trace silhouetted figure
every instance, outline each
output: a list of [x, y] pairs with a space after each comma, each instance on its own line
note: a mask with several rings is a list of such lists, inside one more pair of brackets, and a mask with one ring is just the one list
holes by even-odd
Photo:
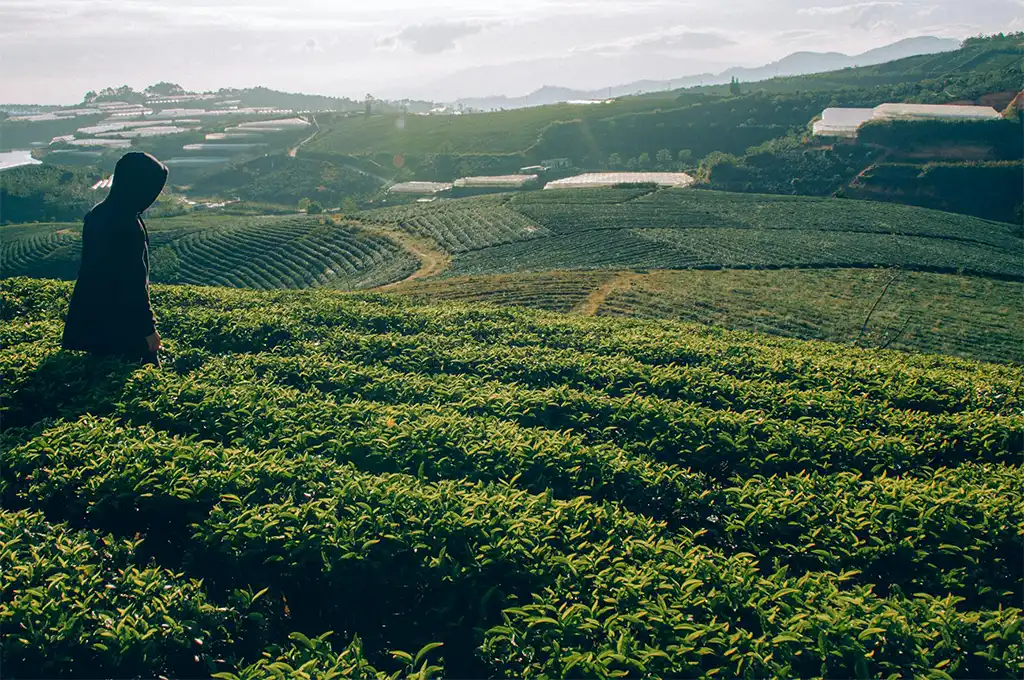
[[62, 345], [65, 349], [82, 350], [97, 354], [119, 356], [127, 360], [159, 365], [157, 351], [161, 346], [149, 297], [149, 238], [141, 214], [153, 204], [166, 184], [168, 169], [150, 154], [129, 152], [118, 161], [109, 195], [86, 215], [82, 235], [82, 259], [78, 278], [70, 303], [64, 330]]

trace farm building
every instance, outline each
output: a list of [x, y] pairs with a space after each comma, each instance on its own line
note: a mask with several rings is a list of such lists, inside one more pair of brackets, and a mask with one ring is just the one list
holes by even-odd
[[620, 172], [616, 173], [588, 173], [550, 182], [546, 185], [544, 189], [564, 189], [610, 187], [620, 184], [655, 184], [672, 187], [687, 187], [693, 184], [695, 180], [691, 175], [684, 173], [654, 172]]
[[943, 120], [978, 121], [999, 119], [1000, 115], [994, 108], [986, 106], [886, 103], [873, 108], [828, 108], [823, 111], [821, 118], [813, 124], [813, 134], [820, 136], [845, 137], [855, 138], [860, 127], [864, 124], [871, 121], [902, 120]]
[[449, 183], [422, 181], [411, 181], [396, 184], [390, 187], [389, 192], [394, 193], [431, 195], [451, 190], [453, 185]]
[[573, 168], [571, 159], [567, 158], [556, 158], [542, 161], [541, 165], [546, 169], [569, 169]]
[[813, 130], [815, 135], [842, 137], [856, 137], [858, 128], [873, 118], [874, 110], [866, 108], [826, 108], [823, 112], [820, 120], [814, 123]]

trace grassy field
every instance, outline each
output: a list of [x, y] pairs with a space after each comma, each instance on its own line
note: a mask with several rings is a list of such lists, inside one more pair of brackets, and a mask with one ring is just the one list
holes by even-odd
[[330, 677], [685, 677], [1015, 677], [1022, 671], [1022, 437], [1021, 368], [728, 332], [691, 324], [577, 317], [446, 303], [422, 305], [394, 296], [306, 291], [265, 292], [157, 286], [153, 294], [167, 346], [163, 369], [135, 367], [59, 351], [57, 345], [70, 284], [12, 278], [0, 284], [0, 402], [5, 428], [0, 457], [0, 619], [5, 673], [15, 677]]
[[[246, 287], [258, 289], [324, 287], [351, 289], [375, 287], [405, 278], [420, 266], [412, 255], [387, 238], [344, 225], [338, 225], [327, 218], [298, 216], [272, 217], [188, 216], [148, 221], [151, 243], [151, 279], [156, 282]], [[0, 227], [0, 269], [5, 277], [26, 276], [71, 279], [76, 278], [81, 250], [80, 224], [46, 224]]]
[[394, 291], [423, 300], [445, 300], [521, 306], [564, 312], [588, 313], [606, 316], [688, 321], [731, 329], [765, 332], [783, 336], [951, 355], [991, 361], [1024, 363], [1024, 348], [1020, 330], [1024, 325], [1024, 284], [983, 278], [881, 269], [800, 270], [628, 271], [562, 271], [433, 279], [403, 284]]

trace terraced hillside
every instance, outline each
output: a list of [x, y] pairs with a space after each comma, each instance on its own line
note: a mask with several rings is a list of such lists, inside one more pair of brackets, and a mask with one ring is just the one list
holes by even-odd
[[[439, 247], [455, 256], [447, 275], [454, 276], [574, 269], [792, 268], [897, 267], [912, 270], [970, 274], [1010, 280], [1024, 279], [1021, 258], [1024, 246], [1018, 226], [925, 209], [863, 201], [671, 189], [640, 191], [609, 189], [580, 189], [521, 193], [513, 196], [488, 197], [487, 201], [456, 201], [369, 212], [363, 220], [389, 222], [408, 232], [435, 239]], [[452, 237], [452, 223], [461, 225], [459, 235]]]
[[12, 279], [0, 282], [0, 406], [5, 427], [0, 454], [0, 652], [11, 677], [361, 677], [798, 677], [1017, 677], [1024, 669], [1022, 488], [1021, 368], [780, 339], [680, 323], [588, 318], [447, 304], [419, 305], [394, 296], [308, 291], [258, 292], [155, 286], [154, 296], [168, 348], [163, 369], [130, 366], [60, 351], [57, 344], [70, 283]]
[[[319, 217], [219, 217], [189, 216], [150, 221], [152, 279], [157, 282], [232, 286], [262, 289], [285, 288], [329, 287], [351, 289], [374, 287], [405, 278], [419, 267], [416, 259], [395, 243], [385, 237]], [[60, 224], [1, 227], [0, 269], [5, 277], [30, 276], [71, 279], [77, 275], [81, 244], [80, 225]]]

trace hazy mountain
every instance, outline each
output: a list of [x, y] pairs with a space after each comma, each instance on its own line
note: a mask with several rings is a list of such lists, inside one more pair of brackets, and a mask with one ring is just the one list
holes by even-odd
[[734, 76], [743, 81], [754, 82], [778, 76], [793, 76], [837, 70], [857, 66], [869, 66], [923, 54], [929, 54], [957, 50], [961, 44], [959, 40], [939, 38], [930, 35], [907, 39], [853, 56], [832, 52], [827, 53], [805, 52], [794, 53], [778, 61], [756, 68], [748, 68], [738, 67], [726, 70], [719, 75], [727, 82]]
[[[671, 79], [654, 79], [638, 80], [615, 86], [594, 89], [544, 86], [527, 95], [519, 97], [494, 96], [461, 98], [456, 101], [465, 106], [484, 110], [520, 108], [578, 100], [590, 100], [695, 86], [727, 83], [734, 77], [744, 82], [756, 82], [779, 76], [793, 76], [837, 70], [857, 66], [869, 66], [917, 55], [953, 51], [960, 47], [960, 40], [925, 36], [903, 40], [856, 55], [848, 55], [836, 52], [796, 52], [777, 61], [758, 67], [733, 67], [722, 71], [698, 73]], [[467, 70], [459, 73], [480, 76], [488, 83], [502, 82], [502, 70], [515, 65], [504, 65]], [[558, 73], [561, 78], [568, 79], [567, 71], [556, 68], [549, 68], [544, 71], [549, 78], [551, 73]], [[532, 62], [519, 62], [535, 74], [539, 65]], [[696, 66], [691, 61], [681, 64], [672, 59], [671, 66]], [[479, 83], [480, 77], [471, 77], [471, 83]]]
[[635, 83], [641, 78], [659, 81], [673, 81], [681, 74], [714, 73], [728, 67], [728, 63], [660, 55], [636, 54], [608, 55], [579, 53], [561, 57], [532, 59], [504, 64], [475, 66], [427, 83], [392, 88], [385, 96], [409, 96], [450, 102], [473, 99], [476, 92], [488, 95], [479, 99], [490, 99], [492, 95], [525, 95], [558, 82], [568, 97], [570, 92], [603, 90], [607, 96], [608, 85], [616, 83]]

